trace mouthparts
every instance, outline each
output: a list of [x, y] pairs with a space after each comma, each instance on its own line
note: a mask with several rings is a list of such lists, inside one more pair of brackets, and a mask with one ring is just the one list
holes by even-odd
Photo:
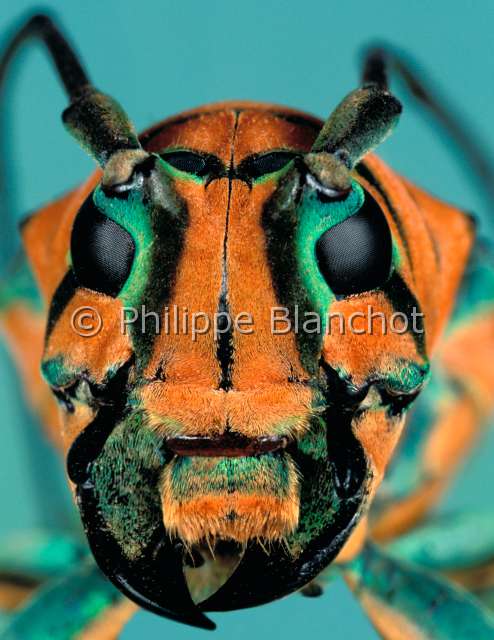
[[228, 457], [244, 457], [255, 456], [270, 453], [285, 448], [288, 444], [288, 438], [283, 436], [263, 436], [256, 438], [250, 438], [236, 433], [226, 433], [215, 437], [197, 436], [179, 436], [166, 439], [166, 445], [169, 450], [178, 455], [183, 456]]

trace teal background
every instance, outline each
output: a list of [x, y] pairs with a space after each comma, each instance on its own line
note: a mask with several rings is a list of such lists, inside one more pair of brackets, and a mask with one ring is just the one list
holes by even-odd
[[[489, 149], [493, 149], [492, 108], [494, 101], [492, 41], [494, 3], [488, 1], [357, 1], [345, 3], [303, 0], [232, 2], [213, 0], [195, 2], [109, 0], [77, 2], [57, 0], [45, 4], [57, 14], [78, 48], [96, 85], [120, 100], [139, 129], [185, 108], [232, 97], [283, 103], [325, 116], [358, 81], [358, 54], [363, 44], [382, 39], [402, 46], [423, 64]], [[15, 194], [15, 208], [18, 218], [82, 180], [94, 166], [62, 129], [59, 115], [67, 102], [44, 55], [37, 46], [22, 54], [10, 77], [5, 108], [9, 126], [9, 187]], [[55, 509], [39, 508], [41, 494], [50, 493], [51, 503], [58, 501], [58, 489], [44, 469], [50, 466], [61, 476], [61, 466], [49, 449], [26, 428], [27, 420], [13, 369], [4, 352], [0, 360], [0, 496], [1, 512], [0, 533], [13, 532], [62, 517]], [[215, 638], [248, 639], [316, 637], [358, 639], [378, 637], [343, 583], [336, 583], [319, 599], [311, 600], [295, 595], [259, 609], [211, 616], [220, 624]], [[393, 137], [379, 151], [396, 170], [438, 195], [488, 219], [489, 213], [471, 181], [461, 170], [450, 150], [405, 98], [405, 113]], [[491, 500], [493, 435], [471, 460], [449, 493], [447, 506], [480, 505]], [[121, 635], [126, 640], [145, 637], [205, 638], [207, 634], [140, 612]], [[22, 0], [5, 1], [0, 4], [0, 33], [32, 5]], [[34, 455], [25, 454], [25, 439], [34, 442]]]

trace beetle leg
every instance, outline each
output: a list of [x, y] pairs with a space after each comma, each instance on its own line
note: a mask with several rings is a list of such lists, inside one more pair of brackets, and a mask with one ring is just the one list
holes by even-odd
[[494, 354], [494, 261], [478, 248], [472, 256], [457, 302], [457, 306], [450, 325], [438, 349], [438, 356], [433, 365], [431, 382], [417, 400], [395, 457], [372, 506], [370, 515], [373, 537], [381, 541], [390, 539], [407, 531], [425, 516], [441, 497], [459, 466], [470, 451], [487, 424], [494, 405], [494, 371], [492, 365]]
[[428, 569], [439, 572], [475, 594], [479, 598], [489, 603], [490, 608], [494, 608], [492, 597], [494, 590], [494, 511], [468, 511], [435, 516], [420, 527], [390, 543], [388, 549], [395, 555]]
[[492, 638], [494, 633], [494, 616], [477, 599], [460, 587], [456, 586], [435, 574], [392, 555], [377, 545], [368, 543], [359, 556], [346, 567], [344, 575], [350, 586], [369, 615], [373, 623], [384, 639], [393, 640], [398, 638], [417, 639], [426, 637], [441, 640], [476, 638], [481, 639]]
[[0, 631], [0, 640], [13, 640], [19, 638], [26, 640], [47, 636], [53, 640], [68, 640], [73, 638], [96, 637], [106, 640], [117, 637], [118, 633], [137, 608], [122, 596], [104, 577], [91, 559], [86, 559], [78, 564], [74, 570], [62, 577], [43, 586], [27, 604], [9, 617]]
[[21, 576], [2, 576], [0, 568], [0, 629], [1, 629], [7, 613], [14, 610], [28, 600], [39, 585], [36, 580], [29, 577]]
[[[22, 457], [27, 466], [37, 511], [37, 526], [62, 530], [80, 531], [63, 475], [63, 470], [47, 440], [47, 436], [56, 446], [61, 446], [61, 436], [57, 403], [41, 376], [39, 364], [43, 348], [46, 321], [44, 308], [24, 252], [19, 252], [0, 282], [0, 336], [5, 343], [22, 380], [25, 393], [21, 394], [16, 385], [9, 386], [9, 401], [16, 402], [23, 410], [18, 424], [11, 425], [20, 444]], [[42, 432], [38, 420], [42, 425]]]
[[15, 533], [1, 540], [0, 545], [0, 575], [14, 575], [30, 577], [41, 582], [65, 574], [68, 567], [78, 563], [89, 555], [88, 547], [78, 539], [61, 533], [33, 530], [23, 534]]
[[89, 555], [87, 547], [75, 538], [57, 533], [51, 533], [43, 531], [30, 531], [23, 534], [12, 535], [0, 541], [0, 609], [8, 611], [17, 607], [41, 585], [52, 579], [65, 574], [68, 566], [73, 566]]

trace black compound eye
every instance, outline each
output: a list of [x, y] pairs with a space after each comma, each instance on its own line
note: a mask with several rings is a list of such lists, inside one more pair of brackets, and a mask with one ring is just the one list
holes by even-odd
[[78, 283], [82, 286], [105, 294], [114, 297], [118, 295], [127, 280], [132, 267], [135, 251], [135, 244], [130, 234], [121, 226], [100, 212], [94, 203], [91, 194], [85, 201], [77, 215], [73, 226], [71, 240], [71, 253], [73, 270]]
[[390, 230], [384, 215], [376, 201], [366, 191], [365, 201], [359, 212], [330, 228], [319, 239], [316, 246], [316, 255], [320, 272], [335, 295], [349, 295], [372, 290], [381, 286], [387, 281], [390, 275], [392, 259], [392, 242]]
[[219, 159], [210, 154], [202, 154], [195, 152], [184, 150], [177, 150], [164, 153], [160, 156], [169, 164], [180, 171], [196, 175], [201, 177], [221, 173], [222, 169], [222, 165]]
[[238, 174], [254, 180], [264, 175], [278, 171], [288, 164], [297, 154], [290, 151], [274, 151], [263, 154], [250, 156], [242, 161], [238, 167]]

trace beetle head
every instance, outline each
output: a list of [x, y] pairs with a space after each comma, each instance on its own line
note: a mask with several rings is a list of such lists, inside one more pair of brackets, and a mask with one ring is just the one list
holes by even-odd
[[[61, 404], [68, 469], [91, 548], [103, 571], [130, 597], [150, 610], [203, 627], [210, 624], [200, 611], [233, 609], [267, 602], [302, 587], [334, 559], [367, 509], [402, 428], [404, 411], [424, 382], [428, 369], [423, 339], [407, 331], [389, 336], [383, 332], [328, 331], [327, 312], [335, 312], [346, 320], [372, 306], [375, 312], [411, 311], [415, 301], [405, 235], [376, 189], [355, 165], [392, 130], [401, 106], [388, 92], [370, 85], [351, 93], [323, 126], [313, 118], [285, 109], [247, 104], [214, 105], [165, 122], [138, 139], [123, 111], [111, 100], [88, 88], [63, 116], [69, 129], [100, 163], [104, 171], [65, 199], [63, 214], [49, 208], [25, 226], [26, 244], [50, 307], [43, 372]], [[218, 583], [205, 595], [197, 585], [198, 556], [206, 557], [208, 546], [224, 550], [225, 568]], [[252, 320], [252, 332], [243, 332], [236, 326], [190, 334], [193, 313], [233, 321], [245, 312]], [[273, 309], [282, 307], [288, 330], [273, 332]], [[297, 318], [304, 323], [310, 313], [322, 321], [317, 331], [294, 325]], [[42, 232], [50, 252], [31, 248]], [[92, 333], [91, 314], [98, 330]]]

